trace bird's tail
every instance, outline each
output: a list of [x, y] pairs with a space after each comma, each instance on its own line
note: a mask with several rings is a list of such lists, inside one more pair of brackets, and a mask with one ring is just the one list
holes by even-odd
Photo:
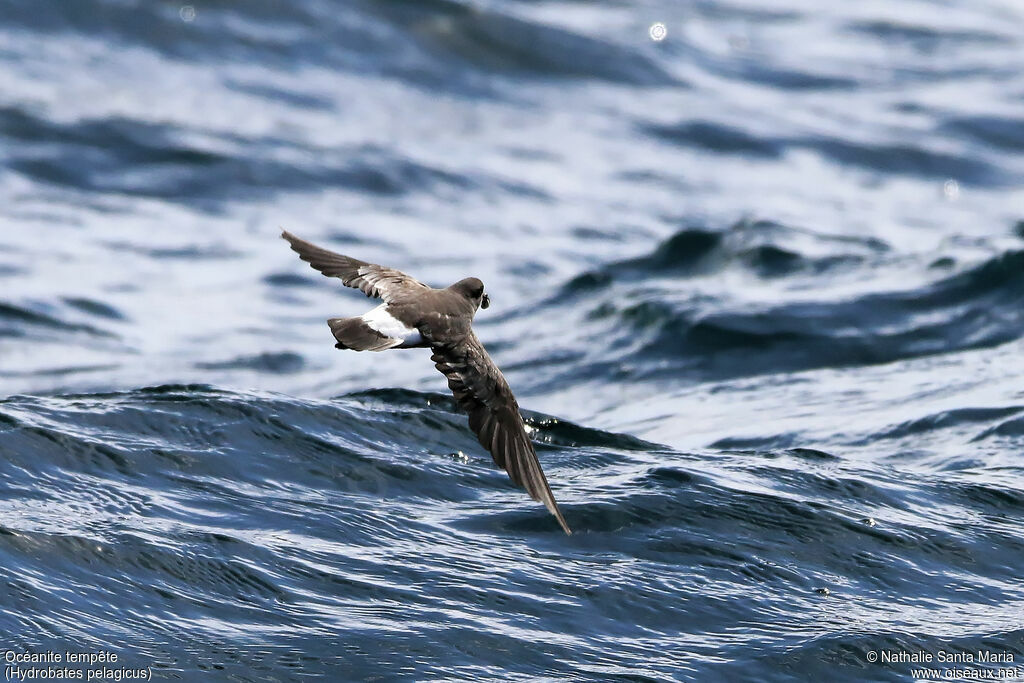
[[362, 317], [352, 318], [333, 318], [327, 321], [337, 342], [336, 348], [360, 351], [383, 351], [397, 346], [403, 343], [403, 339], [389, 337], [370, 327]]

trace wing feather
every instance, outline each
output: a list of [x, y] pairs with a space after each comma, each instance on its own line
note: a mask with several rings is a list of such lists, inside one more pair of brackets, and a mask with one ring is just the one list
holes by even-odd
[[451, 390], [461, 408], [468, 413], [470, 427], [476, 433], [481, 444], [488, 449], [497, 465], [505, 470], [514, 483], [524, 488], [533, 499], [544, 504], [567, 534], [572, 534], [557, 505], [519, 411], [519, 406], [504, 377], [474, 334], [470, 332], [468, 336], [457, 341], [432, 346], [434, 366], [446, 376]]
[[282, 237], [289, 242], [291, 247], [301, 258], [325, 276], [340, 278], [344, 285], [360, 290], [369, 297], [380, 298], [389, 303], [404, 294], [429, 289], [429, 287], [398, 270], [366, 262], [333, 252], [296, 237], [287, 231], [282, 231]]

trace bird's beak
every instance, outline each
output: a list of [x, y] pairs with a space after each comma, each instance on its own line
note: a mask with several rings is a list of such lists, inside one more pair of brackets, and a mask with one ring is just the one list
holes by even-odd
[[490, 298], [488, 294], [484, 293], [482, 299], [481, 306], [482, 310], [488, 308], [490, 304]]

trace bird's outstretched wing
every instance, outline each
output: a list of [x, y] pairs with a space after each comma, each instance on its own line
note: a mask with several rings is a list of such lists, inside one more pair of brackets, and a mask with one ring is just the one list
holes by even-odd
[[369, 297], [380, 298], [389, 303], [404, 293], [426, 290], [428, 286], [397, 270], [369, 263], [327, 250], [299, 238], [284, 230], [281, 236], [290, 243], [292, 249], [315, 269], [327, 276], [340, 278], [344, 285], [359, 289]]
[[449, 386], [461, 408], [469, 414], [469, 424], [481, 443], [491, 454], [496, 464], [505, 469], [513, 482], [523, 487], [535, 501], [542, 502], [554, 516], [567, 534], [571, 532], [560, 511], [549, 486], [532, 443], [528, 437], [518, 404], [502, 374], [474, 334], [470, 333], [458, 343], [432, 346], [432, 358], [437, 368], [447, 377]]

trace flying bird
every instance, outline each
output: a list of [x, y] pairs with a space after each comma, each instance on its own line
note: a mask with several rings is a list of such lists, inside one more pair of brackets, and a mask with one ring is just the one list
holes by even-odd
[[430, 348], [436, 368], [445, 376], [458, 404], [469, 416], [469, 424], [481, 443], [491, 454], [496, 464], [504, 469], [515, 484], [524, 488], [533, 500], [543, 503], [567, 534], [572, 534], [556, 503], [532, 443], [528, 437], [518, 404], [503, 375], [490, 357], [472, 329], [472, 320], [478, 309], [489, 307], [490, 300], [481, 280], [471, 276], [442, 289], [432, 288], [395, 269], [365, 262], [324, 249], [284, 231], [282, 236], [300, 257], [325, 276], [340, 278], [344, 285], [360, 290], [369, 297], [381, 299], [383, 303], [359, 317], [328, 319], [338, 349], [361, 351], [381, 351], [406, 348]]

